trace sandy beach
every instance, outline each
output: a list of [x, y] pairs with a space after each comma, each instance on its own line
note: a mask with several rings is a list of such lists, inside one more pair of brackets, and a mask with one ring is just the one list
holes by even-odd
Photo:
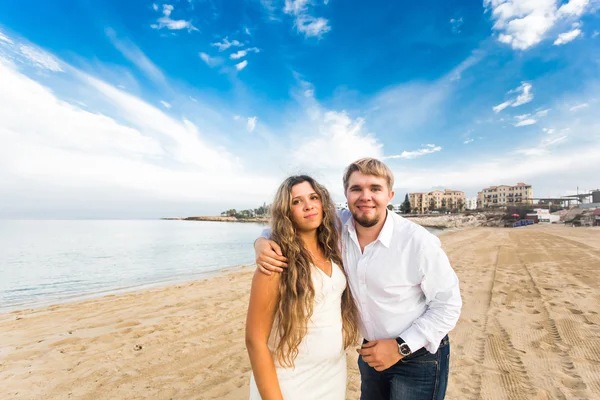
[[[250, 367], [244, 343], [244, 324], [253, 266], [205, 280], [98, 299], [0, 315], [0, 399], [247, 399]], [[516, 228], [474, 228], [441, 235], [442, 242], [460, 279], [464, 306], [459, 323], [451, 335], [451, 373], [446, 399], [600, 399], [600, 232], [599, 228], [576, 228], [554, 225]], [[349, 370], [347, 399], [359, 399], [360, 380], [356, 364], [356, 351], [348, 351]]]

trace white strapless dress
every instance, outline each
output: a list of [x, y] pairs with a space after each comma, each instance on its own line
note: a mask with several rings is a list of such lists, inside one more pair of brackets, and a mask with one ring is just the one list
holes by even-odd
[[[341, 296], [347, 284], [346, 279], [339, 266], [333, 264], [331, 278], [314, 265], [311, 274], [315, 292], [315, 302], [312, 316], [308, 324], [307, 333], [300, 345], [294, 368], [286, 368], [275, 362], [280, 387], [285, 400], [345, 400], [347, 376], [346, 357], [343, 344], [341, 308]], [[253, 374], [250, 380], [250, 400], [256, 400], [261, 399]], [[274, 343], [270, 341], [270, 349], [275, 349]]]

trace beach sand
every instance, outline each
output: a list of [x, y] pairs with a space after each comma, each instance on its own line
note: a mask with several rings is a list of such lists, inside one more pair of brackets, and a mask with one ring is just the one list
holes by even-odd
[[[253, 266], [237, 272], [200, 281], [92, 300], [0, 315], [0, 399], [247, 399], [250, 367], [244, 343], [244, 324]], [[446, 399], [600, 399], [600, 228], [573, 228], [554, 225], [515, 228], [477, 228], [449, 233], [440, 237], [460, 280], [464, 306], [459, 323], [451, 335], [451, 372]], [[356, 366], [356, 351], [348, 352], [349, 367], [348, 399], [359, 399], [360, 378]]]

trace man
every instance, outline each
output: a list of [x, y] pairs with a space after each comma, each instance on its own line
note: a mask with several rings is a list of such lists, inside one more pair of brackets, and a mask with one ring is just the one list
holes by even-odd
[[[420, 226], [388, 211], [387, 206], [393, 197], [393, 174], [382, 161], [365, 157], [349, 165], [344, 173], [343, 182], [349, 210], [340, 214], [343, 224], [342, 247], [344, 266], [360, 315], [359, 325], [364, 339], [358, 362], [361, 375], [361, 400], [400, 399], [444, 399], [448, 378], [450, 346], [447, 333], [454, 328], [459, 317], [462, 304], [458, 279], [440, 245], [439, 239]], [[267, 274], [285, 267], [285, 259], [276, 243], [267, 240], [267, 231], [255, 243], [258, 267]]]

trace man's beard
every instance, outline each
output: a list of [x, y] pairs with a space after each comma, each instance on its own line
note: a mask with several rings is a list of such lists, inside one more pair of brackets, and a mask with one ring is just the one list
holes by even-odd
[[356, 222], [360, 225], [365, 228], [369, 228], [374, 226], [378, 224], [380, 219], [378, 215], [377, 215], [370, 219], [367, 217], [360, 218], [356, 216], [353, 215], [355, 222]]

